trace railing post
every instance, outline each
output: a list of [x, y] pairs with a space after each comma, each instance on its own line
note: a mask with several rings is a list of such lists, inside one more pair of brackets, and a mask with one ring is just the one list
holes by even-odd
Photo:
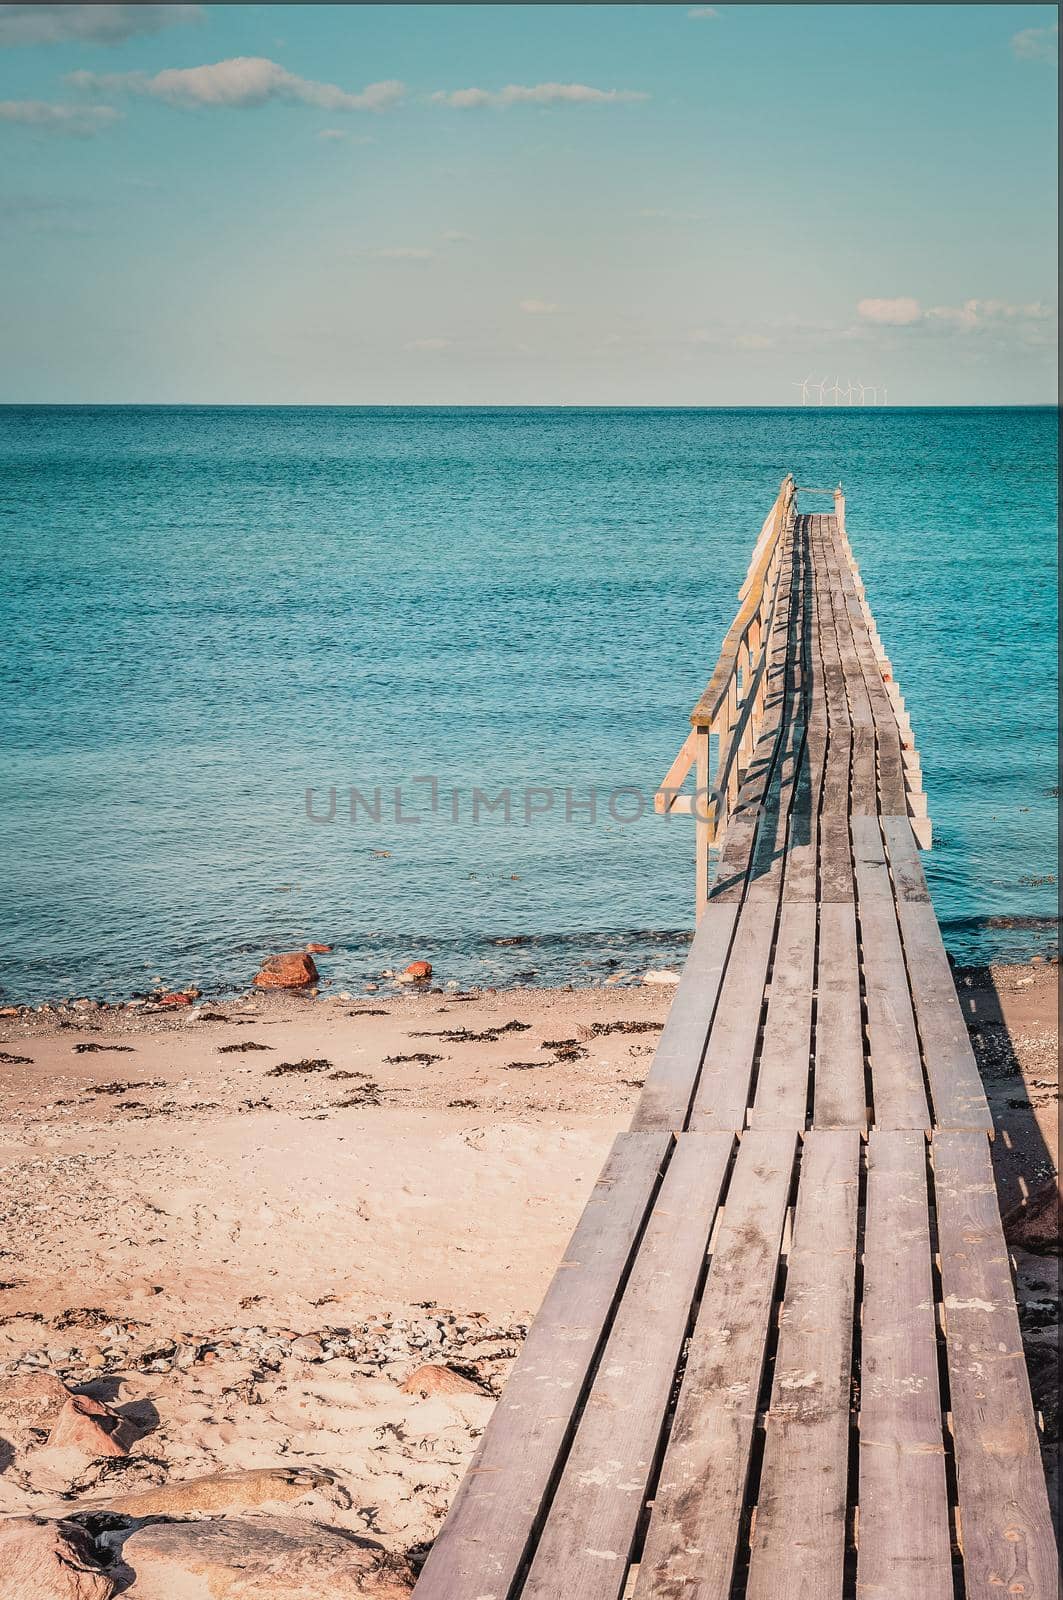
[[711, 727], [698, 727], [696, 732], [695, 785], [694, 809], [695, 819], [696, 921], [700, 921], [708, 899], [709, 847], [712, 835], [709, 813], [709, 774]]

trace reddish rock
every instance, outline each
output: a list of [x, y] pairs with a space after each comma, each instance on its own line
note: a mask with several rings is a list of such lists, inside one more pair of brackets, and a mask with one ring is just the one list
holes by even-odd
[[157, 997], [157, 1003], [163, 1006], [174, 1007], [191, 1005], [199, 992], [191, 989], [190, 991], [167, 992]]
[[129, 1453], [124, 1439], [125, 1427], [122, 1419], [101, 1402], [84, 1395], [71, 1395], [62, 1406], [48, 1437], [47, 1446], [56, 1449], [75, 1449], [94, 1460], [103, 1457], [124, 1456]]
[[378, 1543], [337, 1528], [294, 1517], [274, 1515], [245, 1518], [224, 1516], [178, 1521], [153, 1521], [133, 1528], [121, 1545], [122, 1560], [137, 1576], [130, 1594], [140, 1600], [171, 1600], [193, 1596], [232, 1600], [316, 1600], [342, 1596], [346, 1600], [408, 1600], [414, 1585], [414, 1573], [404, 1557], [387, 1552]]
[[426, 981], [431, 978], [433, 971], [432, 964], [424, 960], [417, 960], [409, 964], [404, 970], [401, 976], [408, 981]]
[[423, 1398], [438, 1394], [472, 1394], [483, 1395], [482, 1389], [449, 1367], [431, 1364], [426, 1364], [419, 1367], [407, 1377], [402, 1386], [403, 1393], [419, 1395]]
[[333, 946], [323, 943], [309, 943], [306, 947], [306, 951], [311, 954], [322, 954], [331, 953]]
[[270, 956], [264, 961], [261, 969], [252, 982], [258, 987], [283, 989], [305, 988], [316, 983], [319, 975], [311, 955], [304, 951], [296, 951]]
[[96, 1558], [92, 1538], [74, 1522], [51, 1522], [31, 1516], [5, 1519], [0, 1525], [0, 1600], [109, 1600], [115, 1593], [116, 1581], [105, 1572]]

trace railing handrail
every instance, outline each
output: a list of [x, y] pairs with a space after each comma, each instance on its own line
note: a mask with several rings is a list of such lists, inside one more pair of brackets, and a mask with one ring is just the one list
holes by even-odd
[[761, 611], [768, 570], [787, 522], [789, 511], [796, 491], [792, 474], [787, 474], [782, 481], [778, 494], [758, 538], [747, 576], [739, 592], [742, 604], [725, 638], [718, 660], [708, 684], [691, 713], [690, 721], [694, 728], [709, 728], [715, 723], [739, 666], [739, 655], [751, 627]]

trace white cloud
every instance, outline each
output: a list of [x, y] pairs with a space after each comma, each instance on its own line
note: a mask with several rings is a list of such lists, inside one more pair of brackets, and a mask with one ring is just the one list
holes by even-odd
[[755, 351], [761, 351], [773, 348], [774, 340], [759, 334], [750, 334], [740, 335], [734, 340], [735, 348], [742, 350]]
[[34, 127], [53, 133], [77, 137], [90, 137], [120, 119], [121, 113], [107, 106], [82, 107], [31, 100], [19, 101], [0, 101], [0, 121]]
[[940, 305], [923, 308], [915, 298], [902, 297], [895, 299], [866, 299], [859, 302], [857, 310], [862, 321], [886, 326], [935, 328], [939, 331], [963, 334], [1000, 332], [1010, 328], [1010, 336], [1034, 342], [1046, 342], [1044, 325], [1053, 323], [1056, 315], [1055, 308], [1042, 302], [1013, 303], [1001, 300], [971, 298], [958, 305]]
[[597, 104], [627, 101], [641, 101], [650, 98], [646, 92], [623, 90], [603, 90], [580, 84], [567, 84], [548, 82], [532, 86], [510, 85], [496, 91], [474, 88], [437, 92], [430, 97], [436, 102], [457, 109], [507, 108], [517, 104], [551, 105], [558, 104]]
[[697, 6], [688, 10], [687, 15], [689, 19], [715, 19], [720, 18], [721, 14], [719, 10], [712, 6]]
[[930, 307], [925, 314], [925, 321], [943, 323], [961, 332], [970, 332], [1005, 323], [1035, 323], [1053, 320], [1055, 310], [1041, 302], [1014, 304], [998, 300], [981, 300], [972, 298], [957, 307], [944, 306]]
[[443, 232], [442, 237], [444, 241], [452, 243], [462, 243], [473, 242], [475, 236], [459, 230], [450, 229]]
[[864, 320], [880, 324], [902, 326], [918, 322], [922, 316], [922, 310], [918, 301], [911, 297], [902, 296], [893, 299], [865, 298], [858, 303], [857, 310], [859, 316]]
[[1017, 59], [1051, 63], [1057, 61], [1058, 49], [1058, 24], [1043, 28], [1029, 28], [1016, 33], [1011, 40], [1011, 48]]
[[410, 351], [440, 352], [451, 348], [453, 341], [447, 338], [437, 337], [430, 337], [408, 341], [403, 348]]
[[524, 299], [519, 302], [519, 309], [524, 313], [530, 315], [547, 315], [555, 313], [559, 308], [555, 303], [547, 302], [537, 299]]
[[67, 4], [31, 3], [27, 4], [0, 4], [0, 46], [58, 43], [76, 41], [107, 44], [120, 42], [135, 35], [153, 34], [171, 25], [200, 20], [204, 14], [202, 6], [195, 4]]
[[67, 81], [76, 87], [94, 92], [121, 92], [149, 96], [179, 107], [207, 106], [237, 108], [258, 107], [273, 101], [305, 103], [328, 111], [384, 110], [402, 97], [405, 85], [395, 81], [373, 83], [354, 95], [333, 85], [299, 77], [266, 58], [239, 57], [197, 67], [164, 70], [152, 76], [139, 72], [105, 75], [82, 70], [69, 75]]

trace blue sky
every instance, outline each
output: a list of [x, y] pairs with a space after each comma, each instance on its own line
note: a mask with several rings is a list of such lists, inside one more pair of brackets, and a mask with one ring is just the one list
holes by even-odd
[[0, 400], [58, 402], [792, 404], [805, 375], [887, 386], [890, 403], [1040, 403], [1055, 399], [1055, 8], [1044, 6], [466, 6], [54, 5], [0, 5]]

